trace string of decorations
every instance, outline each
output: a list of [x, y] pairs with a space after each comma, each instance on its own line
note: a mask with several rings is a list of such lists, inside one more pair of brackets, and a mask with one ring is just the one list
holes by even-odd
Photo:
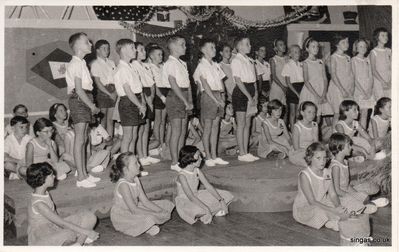
[[222, 11], [221, 13], [223, 17], [231, 23], [235, 25], [237, 25], [249, 28], [265, 29], [266, 28], [274, 27], [287, 24], [297, 20], [308, 14], [308, 8], [310, 7], [303, 7], [299, 9], [287, 15], [286, 15], [260, 22], [258, 21], [253, 21], [245, 19], [241, 17], [237, 16], [232, 12], [226, 11]]
[[145, 37], [154, 38], [160, 38], [164, 37], [171, 36], [184, 29], [185, 29], [189, 22], [187, 22], [178, 27], [173, 29], [166, 32], [160, 33], [152, 33], [144, 32], [138, 29], [138, 28], [135, 24], [129, 23], [125, 21], [120, 21], [119, 23], [126, 29], [130, 30], [130, 31], [141, 35]]
[[206, 9], [203, 14], [193, 14], [185, 7], [179, 7], [177, 8], [187, 16], [188, 20], [180, 26], [166, 32], [158, 33], [154, 33], [144, 32], [140, 30], [140, 26], [149, 20], [155, 12], [155, 7], [151, 9], [143, 19], [134, 23], [129, 23], [125, 21], [120, 21], [120, 25], [132, 32], [139, 34], [145, 37], [154, 38], [160, 38], [164, 37], [171, 36], [186, 28], [190, 23], [197, 22], [201, 22], [205, 21], [209, 19], [216, 13], [220, 14], [225, 20], [237, 27], [241, 29], [244, 28], [246, 29], [251, 28], [260, 29], [258, 30], [284, 25], [296, 21], [309, 14], [309, 6], [295, 6], [295, 11], [286, 15], [264, 21], [253, 21], [245, 19], [234, 14], [234, 11], [233, 11], [227, 7], [223, 8], [224, 9], [213, 8]]

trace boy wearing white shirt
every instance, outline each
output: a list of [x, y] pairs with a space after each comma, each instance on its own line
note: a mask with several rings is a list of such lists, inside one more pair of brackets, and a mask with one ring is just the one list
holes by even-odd
[[223, 116], [225, 104], [224, 97], [224, 87], [222, 81], [225, 75], [217, 63], [212, 61], [216, 54], [215, 43], [211, 40], [205, 39], [201, 41], [199, 48], [203, 55], [198, 65], [194, 74], [194, 78], [196, 82], [200, 83], [200, 89], [202, 93], [201, 98], [201, 118], [204, 123], [204, 131], [202, 139], [206, 156], [205, 164], [209, 167], [215, 166], [217, 164], [225, 165], [229, 163], [225, 161], [217, 156], [217, 147], [220, 119]]
[[238, 161], [251, 162], [258, 160], [259, 158], [254, 156], [248, 152], [249, 138], [252, 114], [247, 114], [247, 106], [256, 107], [257, 103], [257, 93], [255, 68], [253, 60], [246, 55], [250, 53], [251, 49], [250, 41], [248, 37], [239, 37], [236, 41], [235, 46], [238, 53], [232, 60], [231, 64], [232, 72], [236, 85], [233, 91], [232, 98], [232, 102], [233, 108], [236, 114], [237, 124], [237, 140], [240, 153], [238, 157]]
[[101, 121], [102, 126], [107, 129], [108, 134], [112, 136], [113, 132], [113, 121], [112, 117], [114, 109], [117, 96], [115, 91], [115, 87], [113, 77], [116, 67], [114, 62], [108, 58], [110, 53], [110, 45], [108, 41], [104, 40], [98, 40], [95, 45], [96, 53], [97, 57], [91, 64], [91, 73], [97, 86], [96, 102], [102, 113], [105, 117]]
[[73, 154], [78, 175], [76, 185], [79, 187], [91, 188], [96, 186], [95, 182], [101, 181], [100, 179], [92, 176], [87, 173], [86, 161], [84, 156], [85, 148], [88, 138], [88, 125], [93, 119], [92, 115], [100, 112], [100, 111], [93, 102], [93, 97], [92, 92], [93, 88], [91, 76], [84, 59], [83, 59], [85, 55], [91, 53], [91, 44], [86, 34], [81, 32], [73, 34], [69, 39], [69, 44], [74, 53], [72, 58], [66, 68], [67, 93], [69, 94], [69, 100], [68, 100], [71, 117], [74, 125], [75, 137]]
[[20, 116], [16, 116], [11, 119], [10, 124], [13, 130], [11, 134], [6, 137], [4, 143], [4, 164], [5, 174], [9, 173], [9, 180], [19, 179], [18, 173], [19, 168], [25, 165], [25, 159], [26, 147], [29, 142], [32, 138], [28, 134], [29, 125], [29, 121], [24, 117]]
[[192, 96], [189, 76], [186, 63], [179, 58], [186, 54], [186, 43], [183, 37], [174, 36], [168, 40], [168, 47], [170, 51], [170, 55], [163, 67], [162, 77], [165, 84], [171, 88], [166, 99], [166, 108], [169, 119], [171, 123], [171, 135], [169, 144], [172, 161], [171, 170], [181, 171], [178, 165], [178, 152], [184, 145], [187, 128], [187, 117], [189, 112], [193, 109]]
[[288, 62], [284, 66], [281, 75], [285, 78], [285, 82], [288, 87], [286, 95], [286, 99], [289, 106], [289, 117], [290, 129], [294, 126], [296, 120], [298, 109], [299, 97], [302, 89], [304, 85], [303, 70], [303, 64], [299, 60], [301, 53], [301, 48], [297, 45], [291, 45], [289, 49], [289, 54], [290, 58]]
[[121, 146], [121, 153], [129, 151], [136, 153], [136, 144], [138, 136], [138, 130], [139, 126], [145, 123], [146, 105], [142, 92], [142, 88], [138, 74], [133, 70], [129, 63], [132, 59], [136, 57], [136, 49], [133, 41], [129, 39], [119, 39], [116, 44], [116, 52], [120, 55], [120, 59], [114, 78], [116, 90], [120, 100], [118, 108], [120, 116], [120, 123], [123, 129], [123, 134]]
[[271, 73], [270, 68], [270, 64], [265, 60], [266, 54], [266, 47], [264, 46], [260, 46], [259, 45], [258, 50], [255, 51], [256, 55], [256, 59], [255, 63], [257, 74], [257, 75], [261, 77], [259, 78], [261, 82], [260, 89], [260, 96], [264, 99], [269, 100], [270, 84], [270, 77]]

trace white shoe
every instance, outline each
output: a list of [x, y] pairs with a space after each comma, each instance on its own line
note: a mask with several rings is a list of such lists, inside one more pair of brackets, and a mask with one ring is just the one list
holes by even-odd
[[224, 210], [222, 210], [218, 211], [215, 215], [215, 216], [219, 217], [227, 215], [226, 214]]
[[85, 179], [81, 181], [77, 181], [76, 184], [77, 187], [90, 188], [96, 187], [96, 184], [92, 182], [87, 179]]
[[326, 227], [335, 231], [339, 231], [338, 221], [327, 221], [325, 225], [325, 227]]
[[260, 158], [255, 156], [250, 153], [247, 153], [249, 154], [245, 154], [247, 155], [255, 161], [259, 160]]
[[99, 173], [104, 171], [104, 167], [101, 165], [97, 165], [99, 166], [95, 166], [95, 167], [91, 169], [91, 172], [95, 173]]
[[95, 177], [89, 174], [87, 180], [89, 180], [91, 182], [96, 183], [100, 181], [102, 179], [98, 177]]
[[145, 171], [140, 171], [140, 173], [141, 177], [149, 175], [149, 172]]
[[215, 163], [213, 164], [220, 165], [226, 165], [230, 163], [226, 161], [218, 157], [218, 158], [211, 160]]
[[88, 236], [84, 242], [84, 245], [86, 245], [90, 244], [94, 242], [95, 241], [90, 238]]
[[9, 180], [19, 180], [20, 178], [19, 177], [16, 173], [12, 172], [9, 174]]
[[180, 172], [182, 170], [179, 166], [178, 164], [174, 164], [176, 165], [171, 165], [170, 169], [175, 171]]
[[78, 173], [76, 169], [74, 175], [76, 178], [78, 175]]
[[255, 161], [254, 159], [250, 158], [250, 155], [249, 157], [246, 153], [245, 155], [239, 155], [238, 158], [239, 161], [247, 162], [251, 162]]
[[149, 155], [154, 155], [155, 156], [160, 154], [159, 148], [154, 149], [150, 150], [149, 150], [148, 154], [149, 152]]
[[375, 160], [381, 160], [385, 158], [386, 158], [387, 155], [386, 155], [385, 151], [382, 150], [375, 154], [374, 159]]
[[371, 204], [367, 204], [365, 209], [364, 212], [366, 214], [372, 214], [378, 211], [376, 210], [378, 209], [376, 205]]
[[155, 158], [154, 158], [150, 156], [148, 156], [147, 159], [151, 164], [156, 164], [160, 162], [162, 160]]
[[63, 173], [65, 174], [63, 174], [58, 177], [57, 178], [58, 181], [61, 181], [66, 179], [67, 178], [67, 174]]
[[209, 159], [205, 161], [205, 165], [208, 167], [214, 167], [216, 165], [214, 161], [211, 159]]
[[139, 160], [141, 165], [144, 166], [150, 165], [151, 163], [148, 159], [148, 157], [144, 158], [140, 158]]
[[386, 198], [380, 197], [382, 198], [374, 199], [376, 200], [371, 200], [371, 202], [375, 204], [378, 207], [384, 207], [388, 205], [389, 204], [389, 200]]

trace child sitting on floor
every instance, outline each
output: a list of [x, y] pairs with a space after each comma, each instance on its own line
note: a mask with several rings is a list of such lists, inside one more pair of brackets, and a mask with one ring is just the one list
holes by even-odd
[[236, 154], [238, 149], [237, 144], [237, 140], [235, 134], [235, 133], [237, 126], [235, 121], [233, 108], [231, 103], [227, 102], [224, 118], [221, 120], [219, 138], [218, 148], [218, 152], [220, 153], [226, 150], [227, 151], [233, 150], [234, 154]]
[[359, 123], [357, 119], [359, 115], [359, 106], [355, 101], [351, 100], [345, 100], [340, 104], [339, 111], [339, 120], [335, 126], [335, 131], [341, 133], [348, 135], [352, 139], [353, 143], [353, 150], [356, 152], [355, 155], [364, 155], [368, 159], [374, 159], [375, 155], [375, 145], [373, 140], [370, 136]]
[[[28, 119], [28, 110], [26, 106], [22, 104], [17, 104], [13, 109], [13, 116], [20, 116], [25, 118]], [[13, 128], [10, 123], [5, 127], [4, 139], [5, 138], [13, 132]], [[32, 124], [30, 124], [28, 129], [28, 133], [32, 138], [35, 137], [33, 131]]]
[[324, 226], [335, 231], [339, 231], [338, 224], [338, 220], [348, 218], [349, 214], [346, 209], [342, 206], [335, 190], [333, 182], [331, 178], [331, 170], [325, 167], [328, 159], [326, 149], [323, 144], [316, 142], [310, 145], [306, 150], [306, 154], [305, 159], [308, 167], [299, 173], [298, 188], [298, 193], [294, 201], [293, 208], [293, 216], [296, 221], [302, 224], [318, 229]]
[[317, 108], [314, 102], [306, 101], [300, 104], [299, 111], [300, 115], [298, 116], [298, 120], [295, 124], [292, 131], [293, 137], [293, 148], [289, 154], [289, 159], [291, 163], [306, 167], [307, 164], [304, 158], [306, 149], [309, 145], [313, 143], [318, 141], [319, 131], [318, 124], [314, 121], [316, 117], [317, 112]]
[[262, 131], [258, 147], [258, 155], [261, 157], [266, 158], [272, 151], [279, 152], [278, 158], [282, 159], [286, 157], [292, 148], [292, 142], [291, 137], [289, 133], [283, 120], [280, 118], [282, 114], [283, 104], [278, 100], [275, 99], [267, 103], [267, 108], [269, 117], [264, 118], [260, 118], [262, 122]]
[[4, 174], [11, 180], [19, 179], [18, 173], [20, 168], [25, 165], [25, 158], [26, 148], [27, 144], [31, 141], [32, 137], [28, 135], [29, 121], [24, 117], [20, 116], [16, 116], [11, 119], [10, 124], [13, 129], [12, 130], [11, 134], [6, 137], [4, 143]]
[[111, 222], [116, 230], [131, 236], [135, 237], [144, 233], [147, 233], [153, 236], [159, 233], [160, 229], [158, 225], [163, 224], [171, 218], [171, 213], [174, 207], [174, 204], [168, 200], [162, 200], [150, 201], [147, 197], [143, 189], [139, 178], [138, 177], [140, 173], [140, 166], [136, 157], [132, 152], [126, 152], [119, 155], [114, 166], [112, 166], [110, 176], [112, 182], [116, 183], [114, 194], [114, 203], [110, 212]]
[[371, 117], [370, 124], [368, 131], [370, 135], [376, 142], [376, 150], [384, 149], [385, 142], [390, 139], [391, 135], [390, 133], [391, 127], [391, 99], [387, 97], [383, 97], [377, 101], [374, 112], [374, 116]]
[[[223, 216], [228, 214], [228, 206], [234, 198], [230, 192], [216, 189], [210, 184], [204, 175], [200, 170], [202, 159], [201, 154], [198, 148], [194, 146], [186, 145], [180, 150], [179, 157], [179, 166], [181, 169], [176, 181], [177, 189], [177, 195], [175, 199], [176, 209], [180, 217], [189, 224], [194, 224], [199, 219], [205, 224], [211, 223], [213, 216]], [[200, 182], [205, 186], [205, 190], [197, 190]]]
[[99, 238], [99, 234], [93, 230], [97, 220], [96, 216], [92, 212], [86, 211], [82, 211], [76, 214], [71, 215], [65, 218], [61, 218], [56, 212], [54, 203], [47, 189], [54, 187], [55, 171], [51, 165], [46, 162], [33, 164], [28, 167], [26, 172], [27, 176], [27, 182], [34, 190], [31, 196], [28, 207], [28, 245], [49, 246], [72, 245], [83, 245], [91, 243]]
[[350, 173], [348, 163], [346, 158], [351, 155], [352, 148], [351, 143], [351, 139], [347, 135], [340, 133], [334, 133], [330, 138], [328, 145], [330, 151], [334, 157], [331, 162], [330, 167], [332, 174], [333, 184], [343, 206], [348, 208], [349, 211], [362, 211], [365, 207], [364, 213], [371, 214], [376, 212], [378, 207], [385, 207], [389, 202], [386, 198], [380, 198], [370, 202], [374, 204], [368, 204], [364, 205], [369, 195], [373, 195], [378, 194], [379, 188], [376, 184], [369, 182], [362, 183], [355, 186], [350, 185]]
[[[31, 140], [27, 145], [26, 150], [26, 166], [37, 163], [47, 162], [54, 166], [54, 167], [57, 172], [57, 180], [63, 180], [67, 177], [67, 173], [71, 170], [67, 163], [61, 160], [58, 155], [57, 145], [55, 143], [52, 138], [54, 132], [54, 128], [52, 122], [45, 118], [40, 118], [34, 123], [33, 127], [36, 137]], [[19, 170], [22, 175], [26, 175], [26, 167]]]

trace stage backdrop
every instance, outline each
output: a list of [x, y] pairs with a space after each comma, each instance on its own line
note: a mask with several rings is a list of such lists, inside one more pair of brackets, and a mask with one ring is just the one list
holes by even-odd
[[5, 103], [5, 114], [12, 113], [12, 108], [17, 104], [22, 103], [26, 105], [30, 112], [48, 111], [49, 107], [54, 103], [59, 102], [67, 103], [66, 84], [63, 75], [65, 71], [63, 63], [70, 59], [72, 52], [68, 44], [68, 40], [70, 35], [77, 32], [86, 32], [92, 41], [105, 38], [111, 43], [111, 53], [110, 58], [118, 62], [118, 57], [115, 51], [115, 44], [118, 39], [123, 38], [132, 38], [131, 32], [124, 29], [51, 29], [47, 28], [43, 29], [21, 28], [5, 28], [5, 87], [4, 91]]

